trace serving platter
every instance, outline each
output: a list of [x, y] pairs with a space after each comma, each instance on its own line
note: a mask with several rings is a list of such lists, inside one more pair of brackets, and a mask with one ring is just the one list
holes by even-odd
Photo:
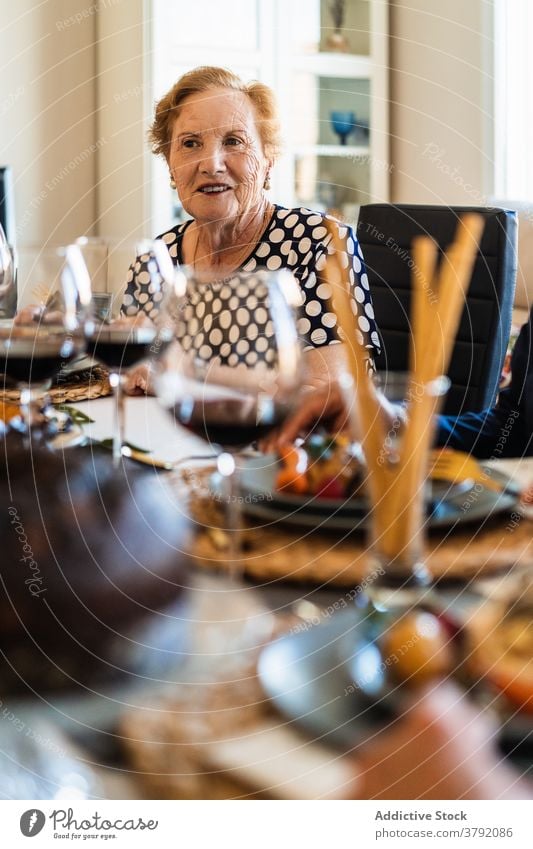
[[[368, 504], [364, 495], [346, 499], [331, 499], [308, 495], [285, 494], [276, 490], [276, 479], [278, 472], [278, 458], [274, 455], [255, 455], [240, 461], [240, 484], [244, 510], [248, 515], [271, 522], [281, 522], [302, 527], [322, 527], [326, 529], [348, 531], [366, 528], [368, 514]], [[501, 492], [470, 479], [455, 483], [428, 481], [428, 529], [447, 528], [484, 519], [488, 516], [512, 510], [516, 505], [519, 493], [505, 474], [491, 470], [490, 479], [501, 483]]]

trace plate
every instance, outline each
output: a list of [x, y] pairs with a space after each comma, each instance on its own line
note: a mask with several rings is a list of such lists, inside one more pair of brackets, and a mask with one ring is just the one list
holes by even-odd
[[47, 441], [48, 447], [55, 451], [61, 451], [67, 448], [77, 447], [83, 444], [87, 441], [87, 437], [82, 427], [76, 424], [72, 424], [68, 429], [60, 431], [51, 439]]
[[66, 375], [71, 375], [90, 370], [97, 362], [91, 357], [85, 354], [76, 358], [62, 368], [61, 375], [63, 382]]
[[285, 636], [266, 647], [260, 655], [258, 666], [259, 678], [265, 692], [279, 710], [316, 739], [347, 749], [352, 748], [367, 738], [369, 732], [386, 723], [391, 711], [376, 703], [372, 704], [352, 683], [348, 671], [348, 641], [350, 641], [352, 656], [366, 641], [367, 630], [365, 624], [368, 614], [354, 605], [353, 609], [339, 612], [317, 625], [302, 623], [302, 631]]
[[[365, 497], [356, 497], [346, 500], [284, 494], [276, 491], [275, 484], [278, 468], [278, 458], [274, 455], [255, 455], [243, 460], [239, 467], [240, 485], [244, 511], [255, 518], [271, 521], [281, 521], [294, 525], [345, 531], [366, 528], [368, 508]], [[497, 492], [469, 479], [457, 484], [432, 481], [428, 517], [428, 529], [448, 528], [456, 525], [479, 521], [490, 515], [510, 511], [516, 506], [519, 492], [510, 485], [510, 479], [504, 474], [491, 469], [490, 478], [501, 483], [503, 491]]]

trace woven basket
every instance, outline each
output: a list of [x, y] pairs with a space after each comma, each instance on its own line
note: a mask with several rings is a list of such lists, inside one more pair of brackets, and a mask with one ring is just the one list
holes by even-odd
[[[96, 365], [89, 369], [74, 373], [60, 383], [55, 384], [46, 392], [53, 405], [57, 404], [87, 400], [111, 394], [111, 388], [109, 382], [107, 370], [98, 365]], [[20, 393], [18, 389], [6, 389], [0, 392], [0, 402], [11, 405], [20, 403]]]

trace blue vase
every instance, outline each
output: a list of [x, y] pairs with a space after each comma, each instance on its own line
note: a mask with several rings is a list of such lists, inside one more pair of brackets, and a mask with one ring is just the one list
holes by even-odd
[[352, 111], [339, 111], [335, 110], [330, 113], [330, 119], [331, 125], [335, 133], [339, 136], [341, 145], [346, 145], [348, 136], [353, 130], [356, 123], [356, 114]]

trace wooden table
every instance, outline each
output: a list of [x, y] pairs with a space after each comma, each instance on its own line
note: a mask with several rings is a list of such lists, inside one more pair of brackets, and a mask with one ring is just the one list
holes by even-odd
[[[250, 520], [246, 531], [242, 570], [259, 583], [288, 578], [291, 582], [344, 587], [356, 586], [365, 577], [365, 534], [340, 532], [333, 534], [266, 521]], [[488, 521], [460, 525], [452, 531], [433, 532], [428, 536], [428, 564], [434, 576], [447, 580], [469, 580], [512, 568], [517, 564], [533, 567], [532, 528], [530, 522], [517, 513], [513, 516], [505, 513]], [[126, 439], [151, 451], [156, 459], [178, 461], [192, 455], [210, 454], [206, 444], [172, 421], [155, 399], [138, 397], [127, 399]], [[184, 484], [176, 483], [176, 493], [185, 503], [192, 493], [191, 511], [199, 532], [196, 551], [198, 563], [223, 570], [227, 563], [227, 547], [219, 530], [224, 523], [222, 503], [213, 504], [212, 489], [202, 469], [194, 468], [188, 473], [184, 464]], [[95, 424], [86, 427], [87, 433], [99, 439], [110, 436], [112, 428], [112, 399], [104, 398], [76, 405], [95, 420]], [[507, 473], [513, 482], [525, 484], [533, 482], [533, 459], [514, 461], [493, 461], [490, 465]]]
[[[364, 537], [353, 537], [340, 543], [331, 537], [324, 542], [317, 534], [294, 540], [294, 532], [279, 528], [247, 550], [255, 589], [205, 572], [198, 588], [194, 646], [200, 653], [184, 667], [182, 683], [176, 685], [174, 696], [161, 700], [155, 697], [125, 715], [121, 727], [133, 766], [144, 779], [140, 792], [177, 798], [187, 797], [220, 798], [254, 795], [278, 798], [318, 798], [329, 793], [341, 793], [351, 776], [352, 765], [336, 751], [310, 740], [272, 711], [254, 675], [259, 645], [274, 634], [294, 626], [303, 627], [327, 620], [361, 578], [365, 548]], [[532, 522], [524, 517], [514, 525], [508, 515], [489, 527], [465, 526], [459, 534], [443, 535], [432, 548], [433, 563], [458, 564], [468, 582], [440, 589], [443, 604], [459, 604], [463, 611], [473, 604], [468, 581], [475, 579], [475, 589], [487, 598], [512, 592], [514, 581], [533, 565]], [[132, 398], [127, 401], [126, 439], [151, 450], [157, 458], [177, 460], [205, 451], [205, 445], [174, 424], [152, 398]], [[96, 420], [86, 429], [90, 435], [100, 439], [111, 435], [112, 399], [100, 399], [75, 405]], [[533, 478], [533, 459], [495, 463], [515, 480], [529, 483]], [[201, 562], [213, 564], [213, 551], [199, 550]], [[292, 583], [277, 581], [286, 572], [288, 563]], [[330, 569], [331, 561], [348, 557], [350, 561]], [[220, 564], [226, 559], [223, 548], [217, 553]]]

